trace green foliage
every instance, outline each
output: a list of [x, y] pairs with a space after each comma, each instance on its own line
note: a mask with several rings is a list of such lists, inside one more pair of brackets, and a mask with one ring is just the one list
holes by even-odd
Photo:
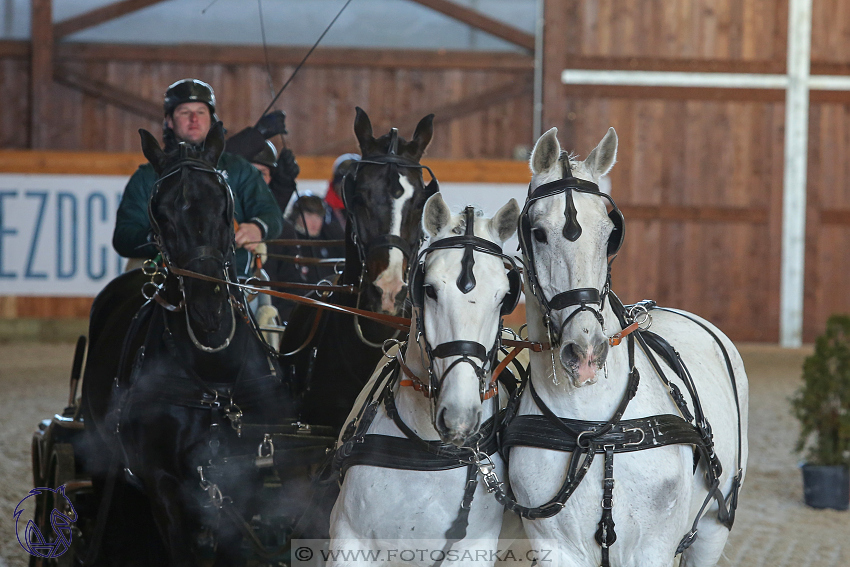
[[850, 465], [850, 316], [833, 315], [828, 320], [825, 334], [817, 338], [814, 354], [806, 359], [803, 366], [803, 385], [791, 400], [794, 414], [801, 422], [801, 432], [796, 449], [801, 453], [808, 446], [807, 459], [810, 464], [825, 465]]

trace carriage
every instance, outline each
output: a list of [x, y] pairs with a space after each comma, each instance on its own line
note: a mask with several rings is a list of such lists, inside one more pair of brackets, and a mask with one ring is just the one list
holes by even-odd
[[[227, 537], [239, 545], [229, 550], [228, 561], [247, 556], [263, 564], [291, 563], [287, 541], [329, 530], [332, 549], [354, 539], [369, 549], [368, 534], [398, 534], [401, 510], [362, 510], [363, 495], [379, 486], [416, 484], [416, 497], [450, 499], [419, 519], [418, 531], [437, 536], [446, 552], [470, 534], [494, 545], [502, 523], [501, 506], [520, 516], [531, 541], [586, 539], [598, 543], [575, 552], [561, 546], [560, 559], [591, 565], [627, 564], [636, 545], [643, 557], [664, 565], [683, 552], [686, 563], [715, 564], [731, 526], [746, 465], [746, 380], [740, 358], [729, 341], [709, 324], [683, 312], [658, 309], [651, 301], [625, 307], [610, 289], [610, 259], [622, 243], [624, 220], [615, 204], [593, 183], [612, 166], [617, 142], [612, 130], [584, 162], [572, 162], [560, 150], [552, 130], [541, 138], [532, 156], [533, 186], [521, 215], [515, 203], [496, 214], [511, 230], [490, 227], [484, 232], [504, 239], [518, 227], [526, 263], [531, 341], [503, 341], [497, 321], [516, 304], [521, 288], [518, 268], [479, 280], [476, 301], [465, 295], [477, 287], [473, 266], [486, 264], [497, 274], [510, 260], [497, 244], [472, 232], [476, 216], [468, 209], [458, 221], [438, 195], [426, 202], [423, 221], [432, 239], [413, 264], [412, 243], [382, 227], [350, 222], [346, 267], [342, 285], [359, 285], [379, 278], [369, 267], [380, 253], [385, 267], [410, 265], [410, 298], [415, 308], [409, 345], [394, 339], [406, 320], [361, 309], [361, 295], [333, 308], [339, 317], [320, 324], [334, 332], [315, 335], [319, 319], [312, 310], [292, 317], [291, 325], [302, 332], [283, 339], [281, 349], [295, 345], [292, 378], [340, 378], [339, 366], [361, 365], [357, 374], [365, 376], [385, 354], [386, 339], [399, 346], [388, 363], [353, 387], [345, 377], [332, 390], [303, 389], [301, 416], [336, 415], [326, 428], [288, 418], [251, 424], [242, 419], [245, 403], [233, 396], [235, 385], [193, 384], [202, 408], [217, 416], [203, 426], [202, 442], [213, 450], [191, 481], [205, 492], [204, 507], [232, 520], [229, 535], [202, 528], [195, 549], [221, 549]], [[79, 434], [89, 414], [118, 432], [123, 413], [96, 412], [74, 403], [84, 347], [78, 343], [68, 409], [40, 426], [33, 443], [35, 480], [56, 489], [62, 481], [69, 506], [60, 510], [77, 521], [74, 544], [87, 551], [54, 560], [93, 563], [107, 541], [100, 526], [119, 472], [125, 491], [140, 493], [130, 466], [96, 472], [92, 448]], [[413, 135], [415, 161], [403, 157], [395, 131], [375, 141], [359, 109], [355, 129], [365, 157], [345, 191], [350, 208], [375, 206], [364, 195], [387, 192], [387, 181], [399, 180], [384, 197], [392, 210], [410, 210], [398, 198], [423, 202], [434, 192], [422, 182], [418, 160], [430, 136], [430, 120]], [[165, 321], [162, 334], [173, 359], [180, 359], [172, 340], [180, 304], [188, 305], [186, 290], [156, 278], [199, 276], [167, 259], [168, 275], [151, 266], [146, 305]], [[319, 495], [296, 512], [292, 507], [250, 508], [255, 514], [247, 521], [241, 500], [224, 487], [232, 480], [261, 479], [250, 499], [276, 503], [286, 482]], [[496, 364], [502, 346], [511, 343], [535, 351], [527, 372], [519, 366], [520, 384], [508, 379], [508, 407], [483, 410], [511, 356]], [[495, 327], [495, 343], [453, 336], [459, 325], [423, 325], [424, 312], [457, 319], [463, 310], [445, 304], [453, 297], [467, 308], [489, 310], [488, 325], [472, 325], [482, 337]], [[156, 342], [130, 346], [122, 339], [122, 351], [136, 353], [112, 363], [112, 371], [137, 371], [157, 355]], [[197, 339], [186, 314], [186, 328], [196, 349], [214, 355], [246, 335], [233, 329]], [[354, 337], [359, 353], [372, 349], [371, 357], [322, 356], [322, 349], [339, 353], [341, 337]], [[562, 277], [594, 268], [599, 286], [581, 287]], [[249, 448], [221, 456], [215, 453], [224, 434]], [[404, 306], [405, 296], [393, 284], [374, 299]], [[46, 491], [36, 516], [41, 527], [58, 500]], [[430, 263], [452, 275], [426, 281], [426, 254], [442, 257]], [[137, 433], [136, 443], [122, 449], [124, 462], [133, 463], [132, 450], [145, 447], [147, 431]], [[205, 246], [192, 247], [188, 263], [202, 258], [222, 261]], [[659, 504], [668, 508], [664, 535], [653, 529]], [[672, 342], [642, 326], [654, 317]], [[248, 311], [230, 302], [230, 314], [234, 326]], [[151, 530], [151, 521], [120, 525], [121, 529]], [[547, 259], [549, 242], [571, 251]], [[686, 348], [698, 361], [692, 376], [685, 364]], [[163, 536], [175, 538], [185, 545], [187, 534], [178, 527]], [[560, 273], [546, 270], [566, 260], [579, 262]], [[224, 286], [246, 287], [202, 274], [200, 279]], [[184, 161], [165, 167], [165, 178], [179, 167], [201, 167]], [[349, 472], [337, 500], [335, 474]], [[407, 192], [404, 179], [413, 169], [417, 189]], [[646, 502], [643, 482], [650, 484], [657, 501]], [[151, 325], [146, 316], [135, 315], [133, 328]], [[322, 519], [308, 527], [305, 518], [318, 509]], [[165, 396], [171, 407], [185, 402], [173, 392]], [[173, 416], [178, 426], [191, 430], [190, 418]], [[637, 388], [640, 373], [659, 377]], [[606, 318], [622, 329], [607, 337]], [[385, 435], [387, 427], [399, 429], [403, 439]], [[418, 407], [418, 427], [406, 425]], [[439, 439], [425, 440], [416, 431], [429, 431]], [[594, 226], [575, 248], [583, 227]], [[389, 329], [369, 325], [373, 320], [391, 324]], [[156, 401], [157, 396], [142, 392], [144, 402]], [[621, 473], [615, 488], [614, 457]], [[266, 357], [272, 375], [281, 369]], [[602, 371], [608, 380], [592, 388]], [[602, 483], [582, 482], [597, 474]], [[369, 433], [374, 422], [383, 433]], [[126, 494], [121, 505], [135, 504]]]

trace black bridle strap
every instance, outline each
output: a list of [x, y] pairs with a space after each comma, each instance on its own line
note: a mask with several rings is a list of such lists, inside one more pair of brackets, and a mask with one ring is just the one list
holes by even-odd
[[471, 356], [483, 361], [489, 360], [488, 353], [485, 346], [475, 341], [459, 340], [443, 343], [431, 349], [431, 356], [437, 358], [446, 358], [450, 356]]
[[411, 258], [411, 247], [409, 243], [399, 236], [392, 234], [385, 234], [377, 237], [367, 245], [365, 254], [367, 258], [377, 250], [383, 248], [398, 248], [402, 253], [405, 258]]
[[578, 288], [560, 293], [554, 296], [548, 303], [552, 310], [561, 310], [571, 306], [588, 304], [589, 303], [601, 305], [602, 301], [600, 291], [594, 288]]

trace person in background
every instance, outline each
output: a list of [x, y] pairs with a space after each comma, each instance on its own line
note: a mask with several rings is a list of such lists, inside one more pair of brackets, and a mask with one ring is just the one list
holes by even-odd
[[281, 211], [285, 211], [296, 188], [296, 179], [300, 172], [300, 168], [292, 151], [285, 147], [278, 153], [270, 138], [288, 133], [285, 124], [285, 112], [275, 111], [262, 117], [255, 126], [245, 128], [227, 140], [226, 150], [244, 158], [258, 169], [269, 187]]
[[334, 162], [332, 170], [332, 175], [325, 198], [325, 202], [331, 209], [333, 215], [343, 228], [346, 226], [346, 220], [343, 190], [343, 181], [345, 177], [349, 172], [353, 172], [353, 165], [362, 158], [359, 154], [351, 153], [340, 155]]
[[[282, 213], [268, 187], [258, 172], [243, 158], [225, 151], [221, 155], [216, 167], [228, 181], [234, 196], [234, 220], [240, 225], [235, 234], [236, 254], [234, 261], [238, 276], [247, 276], [250, 266], [250, 253], [260, 240], [277, 238], [283, 226]], [[212, 125], [218, 121], [215, 95], [211, 86], [200, 80], [188, 78], [172, 83], [165, 92], [163, 133], [164, 149], [167, 153], [175, 151], [181, 142], [200, 149]], [[150, 163], [140, 166], [127, 183], [116, 216], [116, 224], [113, 235], [113, 245], [119, 255], [129, 258], [127, 270], [140, 267], [143, 261], [157, 256], [158, 251], [154, 243], [148, 212], [148, 204], [158, 175]]]
[[[335, 265], [301, 265], [276, 257], [280, 255], [320, 259], [345, 258], [345, 245], [301, 246], [284, 246], [269, 242], [269, 257], [265, 267], [272, 281], [316, 284], [323, 280], [332, 280], [335, 276]], [[344, 240], [345, 236], [344, 230], [321, 198], [310, 193], [305, 193], [298, 198], [285, 218], [281, 239], [318, 240]], [[282, 319], [287, 321], [290, 311], [294, 306], [292, 302], [272, 297], [272, 303], [278, 310]]]

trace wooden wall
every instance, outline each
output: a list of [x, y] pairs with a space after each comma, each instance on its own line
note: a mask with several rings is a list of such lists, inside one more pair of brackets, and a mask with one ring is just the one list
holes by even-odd
[[[422, 55], [399, 53], [389, 60], [378, 52], [352, 55], [332, 49], [314, 53], [275, 105], [287, 113], [288, 145], [299, 155], [334, 155], [358, 149], [352, 132], [356, 105], [369, 112], [376, 134], [398, 126], [401, 136], [409, 138], [419, 119], [432, 112], [437, 114], [433, 141], [428, 153], [431, 157], [465, 159], [511, 159], [516, 146], [532, 144], [531, 57], [512, 54], [486, 54], [480, 57], [434, 53], [432, 60], [420, 60]], [[56, 76], [51, 91], [47, 149], [123, 152], [139, 150], [138, 128], [160, 134], [162, 94], [173, 81], [187, 77], [203, 79], [213, 85], [218, 101], [218, 115], [232, 134], [255, 122], [270, 102], [269, 76], [256, 50], [234, 48], [232, 53], [220, 53], [225, 62], [215, 62], [216, 53], [206, 57], [207, 48], [123, 46], [87, 44], [57, 44]], [[0, 148], [25, 148], [30, 146], [28, 93], [29, 78], [27, 49], [18, 42], [0, 42], [0, 136]], [[272, 68], [272, 82], [278, 88], [290, 77], [303, 51], [289, 50], [280, 54]], [[120, 103], [122, 96], [135, 111], [104, 102], [111, 98]]]
[[[782, 0], [703, 1], [626, 0], [547, 0], [544, 113], [545, 127], [557, 126], [562, 144], [585, 157], [612, 125], [620, 136], [618, 162], [611, 173], [613, 194], [627, 217], [627, 240], [613, 268], [614, 288], [625, 302], [651, 298], [663, 304], [684, 308], [708, 318], [737, 340], [778, 341], [783, 163], [784, 91], [758, 90], [563, 86], [559, 73], [568, 68], [675, 71], [785, 73], [787, 2]], [[850, 270], [850, 259], [845, 252], [850, 246], [850, 172], [845, 157], [850, 135], [850, 93], [811, 92], [804, 340], [810, 341], [823, 330], [826, 318], [833, 312], [850, 312], [850, 289], [843, 279]], [[815, 0], [812, 57], [812, 74], [850, 74], [849, 8], [838, 0]]]

